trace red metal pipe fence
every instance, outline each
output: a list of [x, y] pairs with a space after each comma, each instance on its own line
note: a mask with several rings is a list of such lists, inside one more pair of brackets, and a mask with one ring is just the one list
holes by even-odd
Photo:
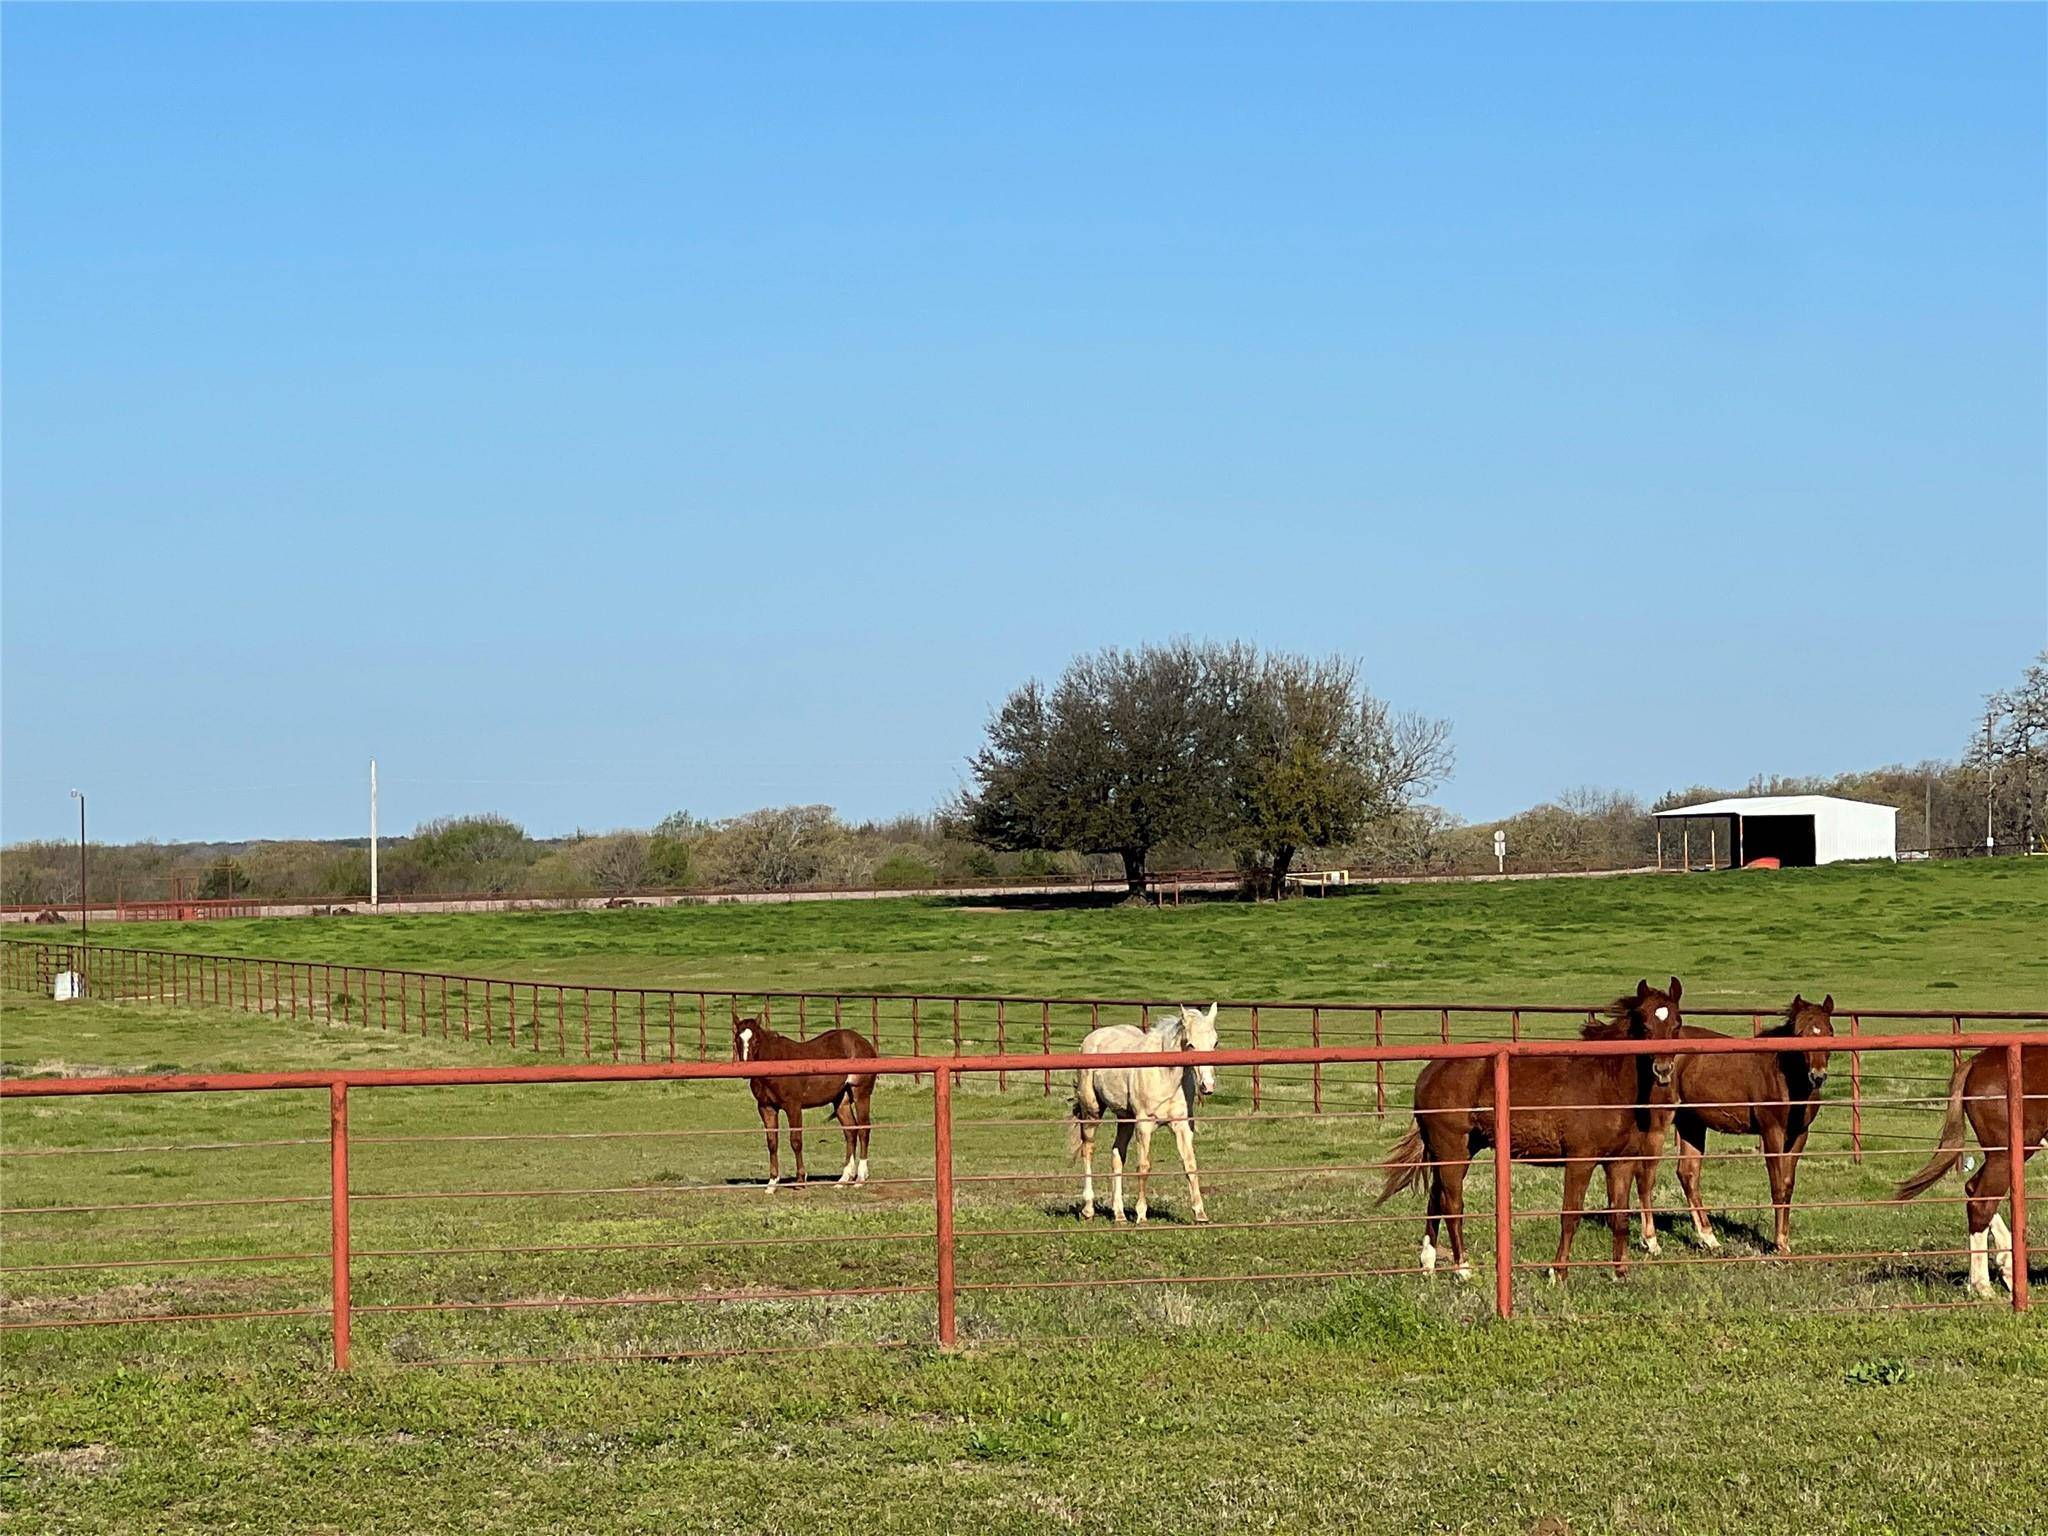
[[[107, 1204], [8, 1206], [0, 1214], [12, 1218], [244, 1205], [329, 1205], [329, 1252], [5, 1266], [5, 1272], [116, 1267], [130, 1264], [263, 1262], [324, 1258], [331, 1273], [328, 1305], [129, 1316], [29, 1318], [0, 1323], [0, 1331], [155, 1323], [327, 1316], [335, 1368], [349, 1368], [352, 1320], [366, 1314], [608, 1307], [931, 1295], [941, 1345], [957, 1342], [957, 1305], [962, 1295], [1176, 1283], [1259, 1284], [1412, 1273], [1412, 1268], [1333, 1263], [1295, 1270], [1166, 1277], [1104, 1273], [1078, 1279], [960, 1280], [955, 1265], [959, 1240], [1027, 1239], [1057, 1230], [1035, 1226], [962, 1230], [954, 1225], [959, 1186], [1043, 1183], [1047, 1174], [995, 1172], [959, 1176], [954, 1167], [956, 1083], [1003, 1073], [1015, 1059], [1000, 1054], [821, 1061], [556, 1063], [451, 1068], [363, 1069], [10, 1079], [0, 1082], [0, 1100], [237, 1092], [327, 1092], [329, 1193]], [[358, 1250], [353, 1241], [352, 1208], [362, 1202], [733, 1192], [731, 1182], [590, 1189], [361, 1190], [351, 1187], [351, 1095], [400, 1089], [696, 1081], [845, 1073], [933, 1077], [933, 1176], [887, 1177], [877, 1183], [932, 1188], [930, 1281], [781, 1289], [766, 1298], [746, 1289], [585, 1297], [357, 1302], [351, 1286], [353, 1266], [360, 1257], [612, 1251], [678, 1246], [657, 1242], [561, 1243]], [[1721, 1037], [1671, 1040], [1528, 1040], [1215, 1050], [1188, 1054], [1187, 1064], [1222, 1068], [1331, 1067], [1473, 1059], [1490, 1063], [1492, 1105], [1497, 1127], [1492, 1255], [1495, 1315], [1514, 1314], [1514, 1272], [1540, 1267], [1514, 1258], [1514, 1221], [1560, 1214], [1513, 1206], [1510, 1066], [1516, 1059], [1782, 1052], [1781, 1040]], [[2011, 1180], [2012, 1307], [2027, 1309], [2028, 1227], [2024, 1137], [1985, 1152], [2008, 1157]], [[2007, 1030], [1980, 1039], [2007, 1056], [2009, 1124], [2024, 1125], [2024, 1051], [2048, 1049], [2048, 1041]], [[918, 1241], [927, 1233], [891, 1231], [877, 1234], [722, 1238], [688, 1246], [728, 1250], [759, 1243]], [[1861, 1038], [1834, 1047], [1855, 1053], [1948, 1050], [1953, 1037], [1945, 1032]], [[1082, 1054], [1057, 1050], [1044, 1057], [1047, 1070], [1157, 1066], [1156, 1053]], [[1413, 1220], [1413, 1216], [1365, 1216], [1239, 1222], [1180, 1229], [1187, 1233], [1270, 1227], [1329, 1227]], [[480, 1140], [557, 1140], [578, 1135], [735, 1135], [741, 1131], [679, 1130], [619, 1132], [519, 1132]], [[1382, 1166], [1370, 1163], [1230, 1171], [1300, 1175]], [[139, 1149], [72, 1147], [12, 1149], [14, 1156]], [[1798, 1255], [1812, 1261], [1889, 1258], [1885, 1252]], [[1664, 1262], [1739, 1264], [1758, 1260], [1740, 1255]], [[472, 1139], [429, 1135], [369, 1138], [378, 1142]], [[1042, 1117], [1029, 1121], [983, 1121], [975, 1127], [1052, 1123]], [[1920, 1157], [1925, 1148], [1900, 1149], [1893, 1154]], [[1853, 1200], [1832, 1203], [1861, 1206], [1891, 1202]]]

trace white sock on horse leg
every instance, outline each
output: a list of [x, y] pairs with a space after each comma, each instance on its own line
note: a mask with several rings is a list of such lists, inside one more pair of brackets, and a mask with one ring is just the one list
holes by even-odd
[[2011, 1231], [2000, 1214], [1993, 1213], [1988, 1231], [1991, 1262], [1999, 1271], [2000, 1277], [2008, 1291], [2014, 1288], [2014, 1260]]
[[1437, 1263], [1437, 1250], [1435, 1245], [1425, 1236], [1420, 1249], [1420, 1267], [1425, 1274], [1434, 1273]]
[[1970, 1232], [1968, 1242], [1968, 1274], [1967, 1287], [1973, 1294], [1988, 1294], [1991, 1290], [1987, 1251], [1989, 1234], [1985, 1231]]

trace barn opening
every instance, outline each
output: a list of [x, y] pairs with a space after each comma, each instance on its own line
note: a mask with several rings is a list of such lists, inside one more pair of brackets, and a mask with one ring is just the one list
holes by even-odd
[[1823, 795], [1733, 797], [1656, 812], [1658, 868], [1737, 868], [1758, 866], [1803, 867], [1857, 859], [1896, 859], [1896, 809], [1889, 806]]

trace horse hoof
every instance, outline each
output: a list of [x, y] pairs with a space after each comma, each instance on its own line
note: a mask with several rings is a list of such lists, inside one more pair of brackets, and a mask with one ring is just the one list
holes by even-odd
[[1700, 1246], [1709, 1251], [1717, 1250], [1722, 1246], [1717, 1236], [1710, 1231], [1700, 1233]]
[[1553, 1266], [1546, 1268], [1545, 1275], [1547, 1283], [1552, 1287], [1556, 1287], [1562, 1284], [1562, 1276], [1559, 1270]]
[[1208, 1224], [1210, 1220], [1205, 1211], [1197, 1211], [1194, 1215], [1194, 1219], [1197, 1224]]
[[1658, 1239], [1654, 1235], [1644, 1238], [1642, 1245], [1645, 1252], [1653, 1257], [1661, 1254], [1661, 1246]]
[[772, 1177], [767, 1183], [766, 1188], [772, 1191], [779, 1187], [781, 1180], [777, 1177]]
[[1453, 1272], [1454, 1277], [1457, 1281], [1468, 1283], [1473, 1279], [1474, 1273], [1472, 1266], [1468, 1263], [1456, 1266]]
[[1996, 1288], [1988, 1282], [1973, 1282], [1967, 1285], [1968, 1294], [1974, 1298], [1987, 1300], [1995, 1298], [1997, 1294]]
[[1078, 1213], [1081, 1220], [1088, 1221], [1095, 1219], [1097, 1213], [1092, 1204], [1084, 1203]]

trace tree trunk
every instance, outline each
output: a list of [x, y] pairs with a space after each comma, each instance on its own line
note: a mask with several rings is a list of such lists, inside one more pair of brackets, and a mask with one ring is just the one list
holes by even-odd
[[1274, 847], [1271, 874], [1273, 900], [1285, 900], [1287, 878], [1296, 850], [1294, 846], [1284, 844]]
[[1133, 895], [1144, 896], [1146, 888], [1146, 862], [1148, 849], [1121, 849], [1129, 893]]

